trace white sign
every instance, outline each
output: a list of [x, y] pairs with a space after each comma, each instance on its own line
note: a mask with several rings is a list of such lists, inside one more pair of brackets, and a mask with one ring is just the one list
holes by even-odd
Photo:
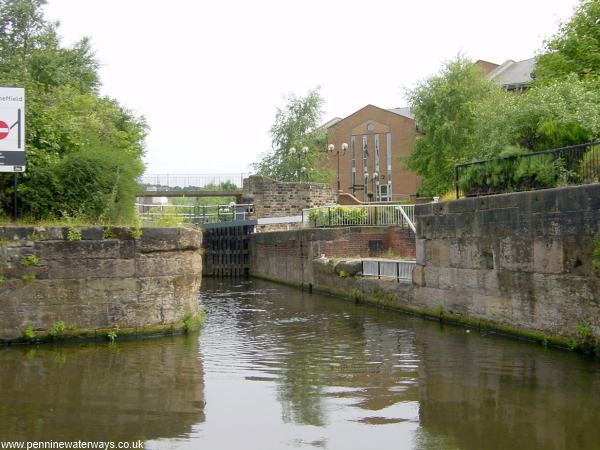
[[5, 87], [0, 87], [0, 172], [25, 172], [25, 93], [23, 88]]

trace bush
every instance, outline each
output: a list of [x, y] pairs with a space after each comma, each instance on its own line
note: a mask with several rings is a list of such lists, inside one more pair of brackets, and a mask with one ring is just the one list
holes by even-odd
[[566, 169], [563, 158], [557, 158], [552, 154], [541, 154], [526, 157], [512, 156], [507, 158], [491, 160], [481, 164], [467, 167], [465, 173], [461, 175], [458, 181], [459, 189], [467, 196], [485, 195], [506, 192], [532, 190], [549, 188], [578, 181], [578, 175]]
[[309, 215], [309, 219], [316, 227], [323, 226], [350, 225], [358, 225], [367, 223], [368, 217], [368, 212], [366, 208], [362, 207], [326, 207], [324, 208], [320, 208], [310, 211]]
[[580, 169], [580, 175], [582, 180], [586, 182], [600, 182], [600, 146], [594, 146], [585, 153], [583, 157]]

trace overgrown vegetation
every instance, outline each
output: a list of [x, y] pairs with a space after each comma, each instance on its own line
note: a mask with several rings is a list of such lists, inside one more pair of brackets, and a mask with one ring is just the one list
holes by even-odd
[[575, 74], [582, 79], [594, 79], [600, 75], [600, 27], [597, 22], [600, 17], [600, 0], [582, 0], [577, 7], [573, 16], [559, 27], [558, 32], [544, 43], [544, 49], [537, 58], [535, 72], [536, 78], [541, 81], [551, 80]]
[[20, 260], [20, 265], [23, 267], [35, 266], [39, 265], [40, 261], [38, 257], [34, 255], [28, 255]]
[[68, 229], [67, 236], [67, 240], [70, 241], [78, 241], [82, 239], [82, 233], [81, 229], [72, 227]]
[[309, 220], [316, 226], [354, 225], [359, 224], [365, 224], [368, 219], [368, 213], [367, 208], [361, 207], [331, 207], [329, 208], [322, 208], [311, 210], [309, 213]]
[[595, 270], [600, 270], [600, 234], [594, 241], [594, 247], [592, 265]]
[[108, 339], [110, 343], [114, 343], [116, 340], [118, 336], [119, 328], [117, 327], [115, 327], [107, 333], [107, 339]]
[[585, 321], [576, 326], [576, 337], [569, 342], [569, 346], [571, 350], [579, 351], [585, 353], [596, 353], [600, 351], [600, 342], [594, 335], [593, 330], [589, 322]]
[[49, 333], [50, 337], [54, 339], [61, 335], [65, 330], [66, 328], [65, 323], [62, 321], [57, 321], [53, 326], [48, 333]]
[[35, 331], [33, 329], [31, 325], [28, 325], [25, 329], [23, 333], [23, 336], [24, 340], [29, 342], [33, 342], [37, 339], [37, 335]]
[[[69, 47], [62, 45], [57, 32], [58, 24], [45, 20], [42, 8], [46, 0], [0, 0], [0, 85], [25, 87], [27, 110], [26, 144], [27, 152], [27, 172], [19, 176], [19, 215], [32, 221], [67, 217], [80, 219], [93, 223], [104, 222], [129, 223], [134, 215], [133, 206], [138, 189], [136, 179], [143, 171], [142, 156], [146, 125], [143, 118], [135, 116], [115, 100], [99, 95], [98, 62], [86, 37]], [[0, 182], [0, 209], [8, 216], [12, 215], [12, 180], [5, 176]]]
[[[424, 136], [416, 141], [406, 165], [424, 179], [419, 192], [428, 195], [443, 195], [452, 188], [455, 164], [498, 157], [508, 149], [517, 149], [523, 152], [539, 151], [600, 140], [600, 27], [596, 22], [600, 16], [600, 0], [582, 0], [573, 17], [562, 25], [557, 35], [550, 39], [537, 59], [534, 82], [526, 91], [517, 94], [505, 91], [484, 76], [472, 62], [460, 55], [443, 66], [439, 73], [418, 84], [416, 88], [408, 92], [408, 97], [418, 125]], [[462, 181], [470, 187], [492, 191], [499, 185], [530, 184], [534, 187], [550, 187], [562, 183], [564, 174], [558, 162], [529, 161], [506, 179], [502, 168], [496, 164], [469, 175], [472, 179]], [[594, 154], [587, 154], [588, 162], [594, 161], [600, 173], [600, 167]], [[579, 172], [568, 176], [582, 176]]]

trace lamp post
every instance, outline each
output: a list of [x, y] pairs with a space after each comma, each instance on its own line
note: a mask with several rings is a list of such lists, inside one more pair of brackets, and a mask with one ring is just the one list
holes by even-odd
[[[296, 166], [300, 166], [301, 162], [301, 158], [306, 159], [309, 152], [309, 148], [307, 146], [303, 146], [299, 153], [295, 147], [291, 147], [288, 152], [290, 156], [295, 157], [293, 156], [298, 155], [298, 160]], [[301, 182], [302, 175], [304, 175], [307, 171], [304, 163], [300, 168], [296, 168], [296, 174]]]
[[344, 155], [348, 148], [348, 144], [344, 142], [341, 146], [341, 152], [340, 149], [336, 149], [334, 144], [329, 144], [328, 147], [328, 151], [332, 154], [336, 154], [337, 156], [337, 191], [341, 193], [340, 172], [340, 152], [343, 156]]
[[374, 195], [375, 201], [377, 201], [377, 187], [376, 182], [378, 181], [379, 177], [379, 176], [378, 172], [374, 172], [372, 176], [373, 193]]

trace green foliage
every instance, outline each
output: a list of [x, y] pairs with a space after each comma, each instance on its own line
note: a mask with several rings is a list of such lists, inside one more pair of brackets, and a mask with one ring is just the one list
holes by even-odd
[[600, 89], [592, 82], [571, 76], [564, 79], [534, 86], [525, 93], [518, 95], [506, 93], [483, 99], [475, 108], [476, 119], [475, 124], [476, 141], [480, 142], [480, 148], [474, 159], [483, 159], [497, 156], [508, 147], [514, 146], [533, 151], [538, 151], [585, 143], [600, 138]]
[[2, 286], [6, 281], [6, 279], [3, 273], [0, 273], [0, 286]]
[[[255, 170], [258, 174], [270, 177], [280, 181], [316, 181], [329, 182], [330, 174], [320, 163], [323, 157], [323, 152], [326, 148], [326, 131], [319, 127], [322, 117], [322, 109], [324, 102], [318, 88], [309, 91], [305, 97], [290, 94], [287, 98], [287, 103], [283, 109], [278, 108], [273, 126], [270, 131], [272, 143], [272, 150], [268, 153], [263, 155], [261, 160], [253, 165]], [[306, 147], [308, 151], [306, 153], [301, 150]], [[292, 147], [296, 151], [291, 151]]]
[[460, 189], [466, 196], [483, 195], [506, 192], [530, 190], [549, 188], [579, 180], [579, 176], [566, 170], [564, 162], [561, 158], [556, 159], [550, 154], [540, 154], [542, 155], [526, 156], [521, 157], [515, 156], [491, 160], [479, 165], [469, 166], [459, 178], [458, 185]]
[[82, 233], [81, 229], [72, 227], [68, 229], [67, 238], [68, 241], [80, 241], [82, 238]]
[[111, 239], [113, 236], [113, 228], [109, 226], [107, 226], [103, 228], [103, 239]]
[[38, 257], [34, 255], [28, 255], [20, 260], [20, 265], [23, 267], [35, 266], [39, 265], [40, 261]]
[[581, 165], [580, 173], [581, 179], [587, 182], [600, 182], [600, 146], [594, 146], [584, 154]]
[[114, 343], [118, 336], [119, 327], [114, 327], [112, 330], [107, 333], [107, 339], [112, 343]]
[[343, 270], [342, 269], [339, 273], [339, 277], [345, 279], [345, 278], [349, 278], [350, 277], [349, 273]]
[[37, 334], [36, 333], [33, 329], [31, 325], [28, 325], [25, 329], [23, 333], [23, 337], [26, 341], [30, 342], [34, 342], [37, 338]]
[[367, 208], [361, 207], [324, 207], [322, 208], [314, 209], [309, 212], [309, 219], [316, 227], [323, 226], [350, 225], [366, 224], [368, 218], [368, 213]]
[[459, 55], [452, 61], [445, 64], [439, 73], [418, 84], [416, 88], [406, 93], [420, 131], [425, 135], [415, 141], [412, 153], [405, 161], [406, 167], [422, 177], [421, 193], [427, 195], [440, 195], [452, 189], [455, 164], [472, 160], [478, 155], [480, 144], [475, 133], [475, 107], [483, 98], [492, 98], [502, 95], [501, 88], [485, 78], [480, 69], [469, 60]]
[[194, 330], [199, 324], [202, 319], [201, 320], [201, 315], [195, 316], [190, 313], [186, 313], [182, 319], [183, 323], [183, 329], [185, 333], [188, 333]]
[[32, 281], [36, 279], [36, 275], [34, 274], [25, 274], [21, 276], [21, 279], [25, 282], [27, 282]]
[[594, 240], [594, 246], [592, 264], [594, 270], [600, 270], [600, 235], [598, 238]]
[[585, 353], [592, 353], [597, 352], [600, 344], [600, 341], [594, 335], [593, 330], [589, 322], [585, 321], [580, 323], [576, 327], [576, 338], [570, 340], [568, 345], [571, 350], [573, 350]]
[[580, 78], [592, 78], [600, 76], [600, 26], [596, 23], [600, 16], [600, 0], [581, 0], [572, 17], [560, 26], [559, 31], [550, 39], [545, 42], [545, 47], [542, 54], [538, 55], [536, 62], [535, 75], [537, 80], [544, 82], [550, 80], [564, 77], [574, 73]]
[[59, 336], [65, 331], [66, 327], [64, 322], [63, 321], [59, 321], [54, 324], [52, 328], [50, 329], [49, 334], [52, 338], [55, 338]]
[[[43, 0], [0, 0], [0, 85], [25, 87], [27, 99], [27, 117], [26, 138], [28, 171], [20, 176], [19, 195], [19, 215], [37, 220], [51, 218], [76, 217], [91, 221], [128, 222], [134, 213], [133, 205], [137, 188], [136, 179], [143, 171], [141, 160], [146, 127], [144, 120], [133, 115], [114, 100], [98, 95], [98, 65], [88, 39], [84, 38], [69, 48], [62, 46], [56, 30], [57, 24], [46, 21], [42, 13]], [[0, 183], [0, 209], [11, 212], [12, 184], [6, 176]]]
[[581, 323], [576, 326], [576, 332], [579, 337], [584, 340], [587, 340], [593, 336], [593, 334], [591, 326], [586, 322], [582, 323]]
[[137, 227], [132, 227], [131, 230], [132, 237], [137, 240], [137, 239], [141, 239], [142, 235], [142, 231], [141, 228]]

